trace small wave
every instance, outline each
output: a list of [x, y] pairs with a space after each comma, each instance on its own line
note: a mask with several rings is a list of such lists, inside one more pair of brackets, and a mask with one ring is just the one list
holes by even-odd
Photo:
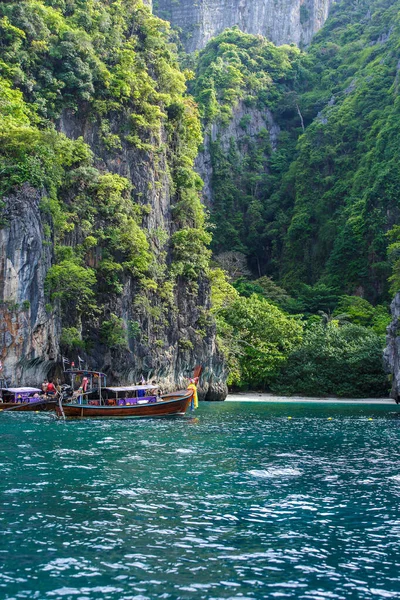
[[178, 453], [185, 454], [193, 454], [195, 453], [194, 450], [190, 449], [182, 448], [178, 448], [180, 449], [176, 449], [177, 454]]
[[290, 476], [298, 476], [302, 475], [302, 471], [292, 468], [270, 468], [263, 470], [251, 470], [247, 472], [252, 476], [258, 478], [274, 478]]
[[400, 475], [397, 475], [389, 477], [389, 479], [390, 479], [394, 481], [400, 482]]
[[93, 465], [93, 466], [80, 465], [74, 464], [66, 464], [68, 465], [63, 465], [63, 468], [66, 469], [73, 469], [92, 470], [97, 468], [97, 467]]

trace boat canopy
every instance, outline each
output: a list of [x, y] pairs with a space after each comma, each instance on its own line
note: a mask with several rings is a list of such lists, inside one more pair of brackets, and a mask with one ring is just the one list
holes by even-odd
[[2, 392], [10, 392], [14, 394], [21, 393], [38, 393], [42, 391], [41, 389], [30, 387], [22, 387], [18, 388], [3, 388]]
[[104, 373], [100, 372], [87, 370], [77, 369], [68, 369], [63, 372], [65, 373], [72, 374], [80, 376], [86, 376], [101, 377], [105, 378], [106, 376]]
[[122, 392], [126, 392], [142, 390], [158, 389], [158, 385], [154, 385], [150, 384], [152, 385], [138, 385], [132, 386], [112, 387], [108, 387], [104, 388], [108, 391], [109, 391], [117, 393]]

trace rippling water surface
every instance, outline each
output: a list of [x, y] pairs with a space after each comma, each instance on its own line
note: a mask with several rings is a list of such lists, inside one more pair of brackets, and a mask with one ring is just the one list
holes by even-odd
[[0, 414], [0, 487], [1, 493], [0, 552], [0, 598], [84, 600], [173, 599], [331, 599], [400, 598], [400, 420], [397, 406], [280, 405], [255, 403], [202, 404], [194, 419], [135, 421], [131, 420], [58, 422], [49, 414]]

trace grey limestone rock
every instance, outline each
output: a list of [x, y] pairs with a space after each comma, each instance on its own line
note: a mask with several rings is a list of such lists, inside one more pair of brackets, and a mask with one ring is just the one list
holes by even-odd
[[50, 239], [46, 239], [42, 217], [39, 210], [39, 205], [44, 193], [25, 184], [18, 192], [5, 198], [5, 207], [4, 216], [8, 225], [0, 230], [0, 356], [3, 360], [5, 375], [15, 383], [36, 384], [46, 374], [58, 358], [59, 323], [54, 314], [46, 312], [46, 303], [44, 291], [44, 281], [52, 260], [52, 244]]
[[[140, 381], [142, 375], [149, 380], [157, 380], [165, 391], [185, 386], [196, 365], [203, 365], [203, 373], [199, 390], [200, 399], [223, 400], [227, 394], [225, 364], [216, 346], [215, 326], [208, 316], [210, 297], [209, 282], [204, 278], [191, 287], [185, 279], [177, 280], [170, 309], [166, 311], [155, 293], [139, 290], [134, 278], [126, 277], [121, 295], [110, 294], [98, 323], [114, 314], [121, 318], [127, 331], [133, 322], [137, 325], [139, 335], [129, 337], [129, 348], [111, 349], [101, 343], [97, 332], [88, 320], [86, 327], [92, 328], [92, 348], [86, 352], [78, 351], [89, 368], [106, 371], [109, 382], [127, 383]], [[0, 229], [0, 356], [3, 360], [5, 376], [15, 384], [37, 384], [49, 373], [59, 374], [61, 370], [60, 342], [61, 318], [56, 307], [46, 312], [45, 279], [53, 260], [53, 243], [50, 220], [46, 223], [46, 214], [40, 210], [40, 202], [47, 192], [25, 185], [7, 198], [5, 212], [6, 226]], [[150, 233], [162, 228], [169, 237], [173, 232], [171, 213], [171, 183], [167, 174], [166, 157], [139, 150], [122, 140], [121, 148], [113, 152], [108, 151], [102, 139], [100, 122], [95, 121], [83, 105], [78, 113], [65, 110], [56, 127], [69, 137], [75, 139], [82, 136], [94, 152], [97, 169], [119, 174], [130, 179], [140, 201], [152, 207], [143, 225]], [[125, 115], [119, 115], [109, 119], [112, 131], [120, 131]], [[68, 242], [72, 246], [82, 243], [79, 227]], [[156, 322], [151, 315], [155, 313], [162, 315]]]
[[392, 383], [391, 396], [398, 401], [400, 398], [400, 292], [398, 292], [391, 303], [391, 307], [392, 321], [387, 330], [386, 345], [384, 356], [385, 366], [388, 373], [391, 377]]
[[237, 26], [246, 33], [261, 34], [277, 45], [294, 43], [299, 46], [305, 46], [310, 42], [313, 36], [322, 26], [326, 20], [333, 0], [175, 0], [153, 0], [153, 12], [181, 30], [181, 38], [187, 51], [191, 52], [203, 48], [211, 38], [217, 35], [227, 28]]

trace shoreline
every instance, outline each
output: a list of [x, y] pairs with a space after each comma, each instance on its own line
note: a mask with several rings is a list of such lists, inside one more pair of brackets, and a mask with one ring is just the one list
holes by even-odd
[[242, 393], [229, 394], [225, 400], [225, 402], [252, 402], [275, 403], [301, 404], [305, 403], [332, 404], [359, 404], [364, 405], [369, 404], [397, 406], [393, 398], [348, 398], [326, 397], [317, 397], [291, 396], [280, 396], [270, 393], [246, 392], [241, 392]]

